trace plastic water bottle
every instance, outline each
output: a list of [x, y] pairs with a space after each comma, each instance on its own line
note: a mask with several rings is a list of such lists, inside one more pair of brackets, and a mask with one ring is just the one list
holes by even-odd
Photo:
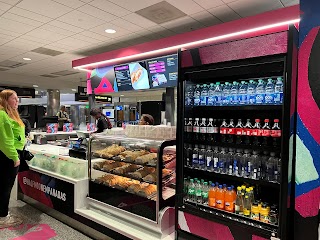
[[275, 86], [272, 79], [270, 78], [269, 77], [267, 84], [266, 83], [265, 94], [265, 104], [274, 104], [274, 92]]
[[206, 161], [205, 160], [206, 164], [206, 170], [211, 171], [213, 171], [213, 152], [211, 146], [208, 146], [207, 149], [205, 157]]
[[221, 87], [220, 82], [217, 82], [215, 87], [214, 96], [214, 105], [218, 106], [222, 105], [222, 85]]
[[208, 89], [207, 84], [204, 84], [202, 87], [201, 91], [200, 100], [200, 105], [202, 106], [206, 106], [208, 101]]
[[274, 96], [275, 94], [274, 99], [274, 103], [277, 104], [281, 104], [283, 101], [283, 81], [282, 77], [278, 77], [275, 85]]
[[241, 81], [241, 83], [239, 87], [238, 96], [238, 104], [243, 105], [247, 104], [248, 103], [247, 98], [248, 85], [247, 84], [245, 81]]
[[229, 175], [233, 175], [233, 164], [234, 156], [234, 152], [233, 148], [229, 148], [229, 152], [227, 153], [226, 162], [227, 174]]
[[252, 169], [250, 178], [255, 179], [259, 179], [259, 170], [261, 169], [260, 166], [260, 156], [258, 156], [258, 152], [257, 151], [253, 151], [253, 153], [251, 157]]
[[193, 104], [193, 103], [194, 87], [192, 85], [188, 85], [186, 90], [185, 103], [186, 106], [192, 106]]
[[219, 154], [220, 156], [219, 152], [219, 148], [217, 147], [214, 148], [213, 157], [213, 171], [217, 173], [219, 173], [219, 156], [220, 158]]
[[205, 156], [206, 152], [205, 147], [206, 146], [202, 145], [200, 147], [198, 158], [199, 169], [204, 169], [202, 170], [206, 169], [206, 167], [205, 160], [206, 162]]
[[225, 149], [226, 148], [222, 148], [219, 156], [219, 173], [221, 173], [226, 174], [227, 172], [226, 163], [227, 165], [227, 155]]
[[202, 204], [207, 205], [208, 205], [208, 197], [209, 189], [208, 182], [204, 182], [202, 188]]
[[264, 104], [265, 96], [265, 85], [263, 80], [261, 79], [259, 79], [258, 82], [256, 89], [256, 104], [259, 105]]
[[249, 149], [245, 149], [244, 152], [243, 158], [244, 158], [246, 173], [244, 177], [250, 177], [251, 173], [252, 166], [251, 165], [251, 158], [250, 151]]
[[200, 90], [200, 86], [201, 85], [197, 84], [194, 90], [193, 98], [194, 104], [195, 106], [199, 106], [200, 104], [200, 97], [201, 93]]
[[250, 80], [248, 85], [247, 92], [247, 100], [248, 104], [252, 105], [256, 104], [256, 82], [254, 80]]
[[190, 201], [194, 201], [195, 199], [195, 186], [194, 179], [190, 179], [190, 182], [188, 188], [188, 200]]
[[225, 82], [225, 84], [223, 90], [223, 94], [222, 101], [223, 105], [229, 105], [230, 103], [230, 94], [231, 86], [229, 82]]
[[202, 201], [202, 186], [200, 180], [198, 180], [195, 186], [195, 191], [196, 203], [200, 203], [201, 205]]
[[230, 104], [233, 105], [237, 105], [239, 104], [238, 97], [239, 86], [238, 82], [234, 81], [230, 91]]
[[215, 95], [214, 97], [215, 89], [215, 84], [213, 83], [211, 83], [208, 90], [208, 100], [207, 105], [212, 106], [214, 105]]
[[[245, 167], [243, 166], [243, 162], [242, 149], [236, 149], [236, 153], [234, 159], [234, 170], [233, 175], [236, 176], [242, 176], [240, 177], [244, 176], [245, 171]], [[235, 162], [237, 163], [237, 167], [236, 169]]]
[[198, 145], [195, 145], [195, 148], [193, 149], [192, 160], [192, 167], [197, 168], [198, 168], [199, 164], [199, 152]]

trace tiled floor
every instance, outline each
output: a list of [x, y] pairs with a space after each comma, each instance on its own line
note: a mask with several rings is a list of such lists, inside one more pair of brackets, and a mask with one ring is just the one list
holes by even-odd
[[21, 216], [25, 222], [21, 226], [5, 229], [0, 229], [0, 240], [51, 240], [89, 240], [92, 239], [62, 223], [42, 212], [21, 201], [12, 200], [10, 204], [11, 213]]

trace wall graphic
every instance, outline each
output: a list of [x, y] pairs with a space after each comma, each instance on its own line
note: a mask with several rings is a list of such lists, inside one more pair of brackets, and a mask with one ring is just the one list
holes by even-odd
[[320, 183], [319, 179], [320, 169], [320, 113], [319, 109], [320, 103], [320, 70], [319, 66], [320, 60], [320, 19], [319, 15], [320, 9], [320, 5], [318, 0], [309, 0], [300, 2], [301, 16], [299, 39], [298, 80], [298, 110], [297, 132], [296, 163], [296, 190], [295, 194], [296, 198], [295, 205], [295, 239], [300, 240], [301, 239], [315, 240], [319, 239], [318, 233], [319, 221]]

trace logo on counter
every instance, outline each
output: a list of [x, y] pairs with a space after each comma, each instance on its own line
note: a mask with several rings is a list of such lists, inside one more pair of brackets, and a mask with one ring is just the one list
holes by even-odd
[[27, 177], [23, 177], [23, 184], [29, 186], [45, 193], [51, 196], [60, 199], [58, 200], [66, 201], [66, 193], [64, 193], [55, 189], [40, 183], [29, 179]]

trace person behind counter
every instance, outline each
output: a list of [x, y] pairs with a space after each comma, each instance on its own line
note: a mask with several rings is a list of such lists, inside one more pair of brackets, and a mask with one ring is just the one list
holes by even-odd
[[25, 143], [25, 126], [18, 113], [18, 106], [19, 100], [16, 93], [12, 90], [7, 89], [0, 92], [0, 160], [1, 164], [0, 171], [0, 229], [20, 225], [22, 221], [19, 217], [10, 214], [8, 209], [11, 192], [17, 174], [19, 169], [20, 159], [18, 152], [23, 150]]
[[92, 108], [90, 112], [90, 115], [96, 119], [97, 123], [96, 122], [97, 130], [95, 133], [100, 133], [104, 131], [106, 129], [111, 129], [112, 127], [112, 125], [109, 119], [106, 115], [102, 113], [101, 109], [96, 108]]
[[66, 107], [62, 105], [60, 108], [60, 110], [56, 115], [58, 118], [59, 127], [59, 131], [62, 131], [63, 129], [63, 124], [69, 122], [70, 120], [69, 121], [69, 116], [66, 111]]
[[154, 125], [154, 119], [151, 115], [147, 114], [143, 114], [141, 117], [140, 122], [139, 120], [139, 125]]

